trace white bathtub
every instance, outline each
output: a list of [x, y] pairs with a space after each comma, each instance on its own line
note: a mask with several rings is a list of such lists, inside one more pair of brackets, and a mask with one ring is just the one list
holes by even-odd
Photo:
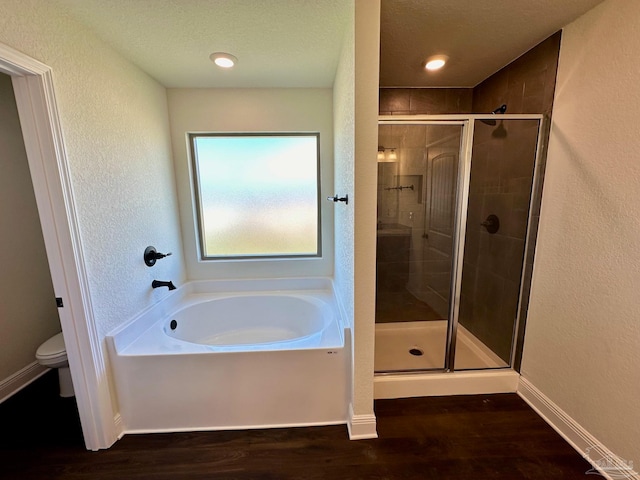
[[304, 295], [297, 292], [287, 294], [273, 293], [254, 294], [248, 293], [218, 296], [184, 307], [172, 315], [164, 322], [163, 329], [164, 333], [173, 338], [191, 343], [210, 346], [212, 351], [235, 351], [282, 350], [317, 347], [321, 345], [323, 333], [335, 325], [334, 312], [329, 303], [315, 295]]
[[349, 333], [344, 327], [329, 279], [280, 279], [267, 281], [220, 281], [192, 282], [181, 287], [162, 302], [106, 337], [124, 433], [164, 431], [204, 430], [314, 425], [346, 423], [350, 372], [350, 356], [344, 339]]

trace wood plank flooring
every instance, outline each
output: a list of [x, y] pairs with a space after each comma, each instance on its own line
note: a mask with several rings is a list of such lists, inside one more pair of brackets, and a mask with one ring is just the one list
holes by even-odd
[[278, 479], [432, 479], [445, 480], [506, 479], [587, 479], [584, 473], [592, 467], [562, 439], [515, 394], [423, 398], [376, 401], [379, 438], [374, 440], [349, 441], [345, 426], [217, 432], [127, 435], [108, 450], [93, 453], [84, 449], [73, 402], [55, 397], [55, 376], [47, 375], [0, 406], [0, 479], [85, 480]]

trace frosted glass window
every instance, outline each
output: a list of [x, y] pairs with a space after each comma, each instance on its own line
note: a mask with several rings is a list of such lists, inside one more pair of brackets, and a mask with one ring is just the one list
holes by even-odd
[[319, 134], [270, 134], [190, 134], [190, 140], [201, 255], [202, 259], [262, 257], [303, 257], [320, 255], [319, 160]]

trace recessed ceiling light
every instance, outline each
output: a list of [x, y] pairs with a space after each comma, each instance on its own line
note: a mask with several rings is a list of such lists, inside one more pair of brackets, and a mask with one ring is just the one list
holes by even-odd
[[238, 59], [233, 55], [227, 53], [221, 52], [215, 52], [210, 55], [210, 59], [218, 66], [222, 68], [231, 68], [237, 63]]
[[425, 69], [432, 71], [438, 70], [442, 68], [446, 63], [449, 58], [445, 55], [437, 55], [428, 58], [425, 64]]

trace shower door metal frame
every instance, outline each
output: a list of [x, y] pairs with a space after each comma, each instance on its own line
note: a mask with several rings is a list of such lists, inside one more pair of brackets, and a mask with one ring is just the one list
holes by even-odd
[[[509, 368], [513, 369], [516, 362], [516, 358], [518, 346], [518, 336], [522, 320], [521, 316], [522, 312], [522, 303], [524, 295], [524, 282], [526, 274], [526, 265], [528, 254], [531, 248], [535, 248], [537, 241], [533, 242], [533, 247], [532, 247], [530, 235], [532, 230], [532, 212], [537, 200], [535, 196], [544, 177], [541, 173], [540, 162], [543, 154], [544, 144], [544, 134], [547, 120], [544, 115], [539, 115], [538, 133], [534, 163], [531, 189], [529, 201], [528, 213], [522, 266], [516, 316], [513, 332], [511, 347]], [[540, 195], [542, 193], [540, 188]]]
[[[509, 365], [501, 368], [491, 368], [491, 370], [499, 370], [512, 369], [516, 347], [515, 342], [520, 322], [523, 282], [531, 225], [531, 209], [533, 205], [533, 194], [539, 181], [539, 162], [541, 154], [544, 118], [543, 114], [448, 114], [444, 115], [379, 115], [378, 125], [425, 125], [462, 126], [460, 156], [456, 192], [455, 220], [449, 302], [449, 317], [447, 321], [447, 332], [444, 368], [433, 368], [386, 372], [375, 372], [375, 375], [418, 374], [433, 372], [455, 372], [455, 360], [460, 301], [468, 209], [475, 120], [538, 120], [538, 135], [534, 163], [525, 241], [525, 248], [522, 263], [521, 278], [511, 348]], [[473, 369], [468, 371], [482, 371], [488, 369]]]

